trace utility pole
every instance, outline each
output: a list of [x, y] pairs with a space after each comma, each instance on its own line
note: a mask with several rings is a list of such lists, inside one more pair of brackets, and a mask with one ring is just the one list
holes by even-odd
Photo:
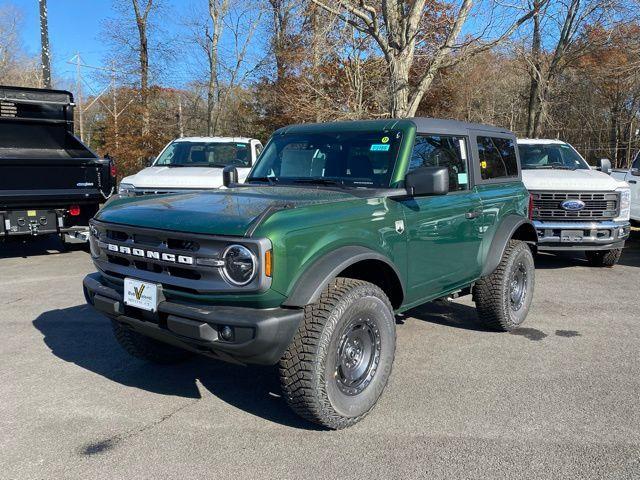
[[180, 138], [184, 137], [183, 117], [182, 110], [182, 103], [180, 94], [178, 94], [178, 116], [179, 136]]
[[48, 29], [48, 21], [47, 0], [39, 0], [40, 21], [41, 35], [41, 52], [42, 78], [43, 84], [45, 88], [51, 88], [51, 72], [50, 51]]
[[632, 116], [630, 121], [629, 132], [626, 160], [626, 168], [629, 169], [631, 168], [631, 164], [632, 152], [631, 154], [632, 146], [632, 142], [634, 135], [634, 117]]
[[76, 102], [78, 114], [79, 131], [80, 135], [80, 140], [84, 142], [84, 125], [83, 120], [82, 89], [81, 66], [81, 59], [79, 51], [76, 55]]

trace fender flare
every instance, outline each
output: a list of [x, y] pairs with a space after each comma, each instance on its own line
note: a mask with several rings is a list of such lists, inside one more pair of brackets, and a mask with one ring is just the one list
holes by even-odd
[[490, 245], [481, 275], [483, 277], [490, 275], [499, 265], [505, 250], [508, 242], [513, 236], [516, 231], [524, 225], [528, 226], [524, 228], [530, 229], [530, 233], [532, 232], [535, 239], [530, 240], [535, 244], [537, 240], [537, 233], [533, 224], [530, 220], [517, 215], [507, 215], [497, 228]]
[[348, 267], [364, 260], [375, 260], [383, 262], [393, 270], [402, 287], [403, 295], [405, 291], [405, 286], [399, 271], [393, 263], [385, 256], [377, 252], [362, 246], [347, 246], [339, 248], [321, 256], [310, 264], [296, 282], [287, 299], [282, 305], [288, 307], [303, 307], [318, 300], [322, 292], [330, 282]]

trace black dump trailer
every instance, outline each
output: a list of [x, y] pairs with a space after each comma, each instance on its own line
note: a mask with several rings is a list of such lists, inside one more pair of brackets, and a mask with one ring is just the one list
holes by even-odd
[[111, 159], [101, 159], [74, 136], [73, 95], [66, 91], [0, 86], [0, 239], [23, 238], [30, 236], [54, 234], [60, 235], [64, 241], [74, 243], [88, 239], [88, 222], [98, 210], [100, 205], [112, 194], [115, 184], [115, 168]]

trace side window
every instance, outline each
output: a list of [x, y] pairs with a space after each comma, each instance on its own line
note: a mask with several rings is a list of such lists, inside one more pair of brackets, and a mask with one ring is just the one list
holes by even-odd
[[639, 151], [636, 155], [636, 157], [632, 165], [632, 169], [639, 170], [640, 170], [640, 153]]
[[478, 136], [477, 141], [479, 155], [481, 176], [483, 180], [490, 179], [514, 177], [518, 176], [517, 161], [515, 148], [515, 144], [512, 139], [504, 138]]
[[449, 191], [460, 191], [469, 189], [466, 147], [465, 138], [456, 136], [432, 135], [417, 135], [416, 138], [408, 171], [425, 166], [446, 166], [449, 170]]

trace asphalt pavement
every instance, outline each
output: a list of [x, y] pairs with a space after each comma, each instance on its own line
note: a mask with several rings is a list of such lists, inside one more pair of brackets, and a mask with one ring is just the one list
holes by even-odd
[[244, 479], [293, 478], [492, 478], [640, 478], [640, 231], [636, 231], [618, 266], [612, 269], [590, 268], [581, 255], [540, 255], [537, 260], [535, 301], [524, 327], [510, 334], [489, 332], [479, 327], [469, 297], [446, 305], [428, 304], [399, 320], [397, 354], [391, 381], [377, 406], [366, 419], [354, 427], [338, 432], [320, 430], [291, 414], [280, 394], [275, 368], [233, 366], [200, 357], [181, 366], [159, 367], [131, 358], [114, 341], [108, 321], [85, 305], [81, 287], [82, 277], [93, 270], [88, 254], [82, 251], [58, 252], [56, 242], [41, 240], [29, 245], [0, 245], [0, 479], [240, 478]]

